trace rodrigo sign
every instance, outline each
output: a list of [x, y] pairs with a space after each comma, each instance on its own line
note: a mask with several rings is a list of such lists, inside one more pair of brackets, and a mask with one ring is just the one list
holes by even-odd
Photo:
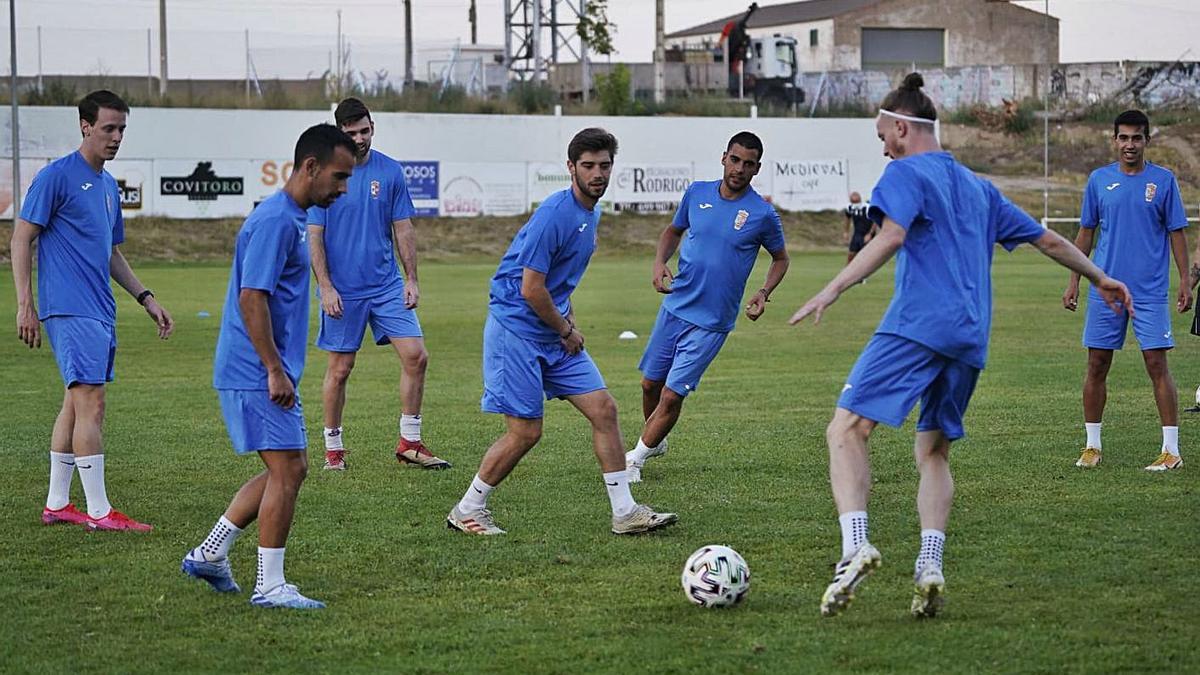
[[628, 211], [658, 213], [671, 212], [676, 209], [683, 193], [693, 180], [693, 172], [691, 163], [674, 163], [672, 164], [641, 164], [619, 165], [613, 178], [609, 195], [613, 202], [615, 211]]

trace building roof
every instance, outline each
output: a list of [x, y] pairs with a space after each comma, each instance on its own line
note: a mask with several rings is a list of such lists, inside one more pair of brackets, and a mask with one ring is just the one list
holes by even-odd
[[[801, 1], [759, 7], [747, 24], [747, 28], [761, 28], [807, 22], [826, 19], [882, 2], [884, 0], [805, 0]], [[721, 33], [727, 22], [739, 20], [745, 14], [745, 10], [733, 15], [668, 34], [666, 38], [680, 38]], [[748, 10], [749, 3], [745, 3]]]

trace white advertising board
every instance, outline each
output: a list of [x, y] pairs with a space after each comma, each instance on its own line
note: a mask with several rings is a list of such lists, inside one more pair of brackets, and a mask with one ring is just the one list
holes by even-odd
[[124, 217], [129, 218], [154, 213], [154, 196], [156, 191], [153, 179], [153, 162], [144, 160], [126, 160], [118, 159], [105, 162], [105, 169], [116, 179], [121, 195], [121, 206]]
[[190, 218], [245, 217], [251, 210], [253, 201], [245, 189], [248, 174], [259, 164], [246, 160], [161, 160], [154, 162], [153, 197], [153, 213], [166, 216]]
[[467, 217], [484, 215], [507, 216], [522, 214], [528, 211], [529, 204], [526, 200], [526, 165], [521, 162], [470, 163], [459, 162], [441, 162], [439, 181], [440, 211], [442, 216]]
[[690, 163], [663, 163], [647, 164], [643, 163], [619, 164], [615, 170], [608, 191], [608, 198], [614, 203], [614, 210], [653, 213], [666, 213], [675, 211], [684, 192], [693, 180], [693, 167]]
[[772, 202], [780, 209], [792, 211], [814, 211], [844, 208], [849, 190], [847, 174], [847, 161], [843, 159], [824, 160], [784, 160], [768, 161], [772, 175]]

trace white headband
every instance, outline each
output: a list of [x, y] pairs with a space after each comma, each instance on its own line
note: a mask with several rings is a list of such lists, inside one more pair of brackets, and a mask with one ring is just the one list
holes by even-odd
[[910, 122], [932, 124], [936, 124], [935, 120], [906, 115], [882, 109], [880, 109], [878, 114]]

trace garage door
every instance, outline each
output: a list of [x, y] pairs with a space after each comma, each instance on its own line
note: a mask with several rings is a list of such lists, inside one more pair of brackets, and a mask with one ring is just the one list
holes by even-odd
[[862, 28], [861, 68], [865, 70], [889, 69], [913, 65], [919, 67], [944, 67], [945, 40], [944, 29], [892, 29]]

